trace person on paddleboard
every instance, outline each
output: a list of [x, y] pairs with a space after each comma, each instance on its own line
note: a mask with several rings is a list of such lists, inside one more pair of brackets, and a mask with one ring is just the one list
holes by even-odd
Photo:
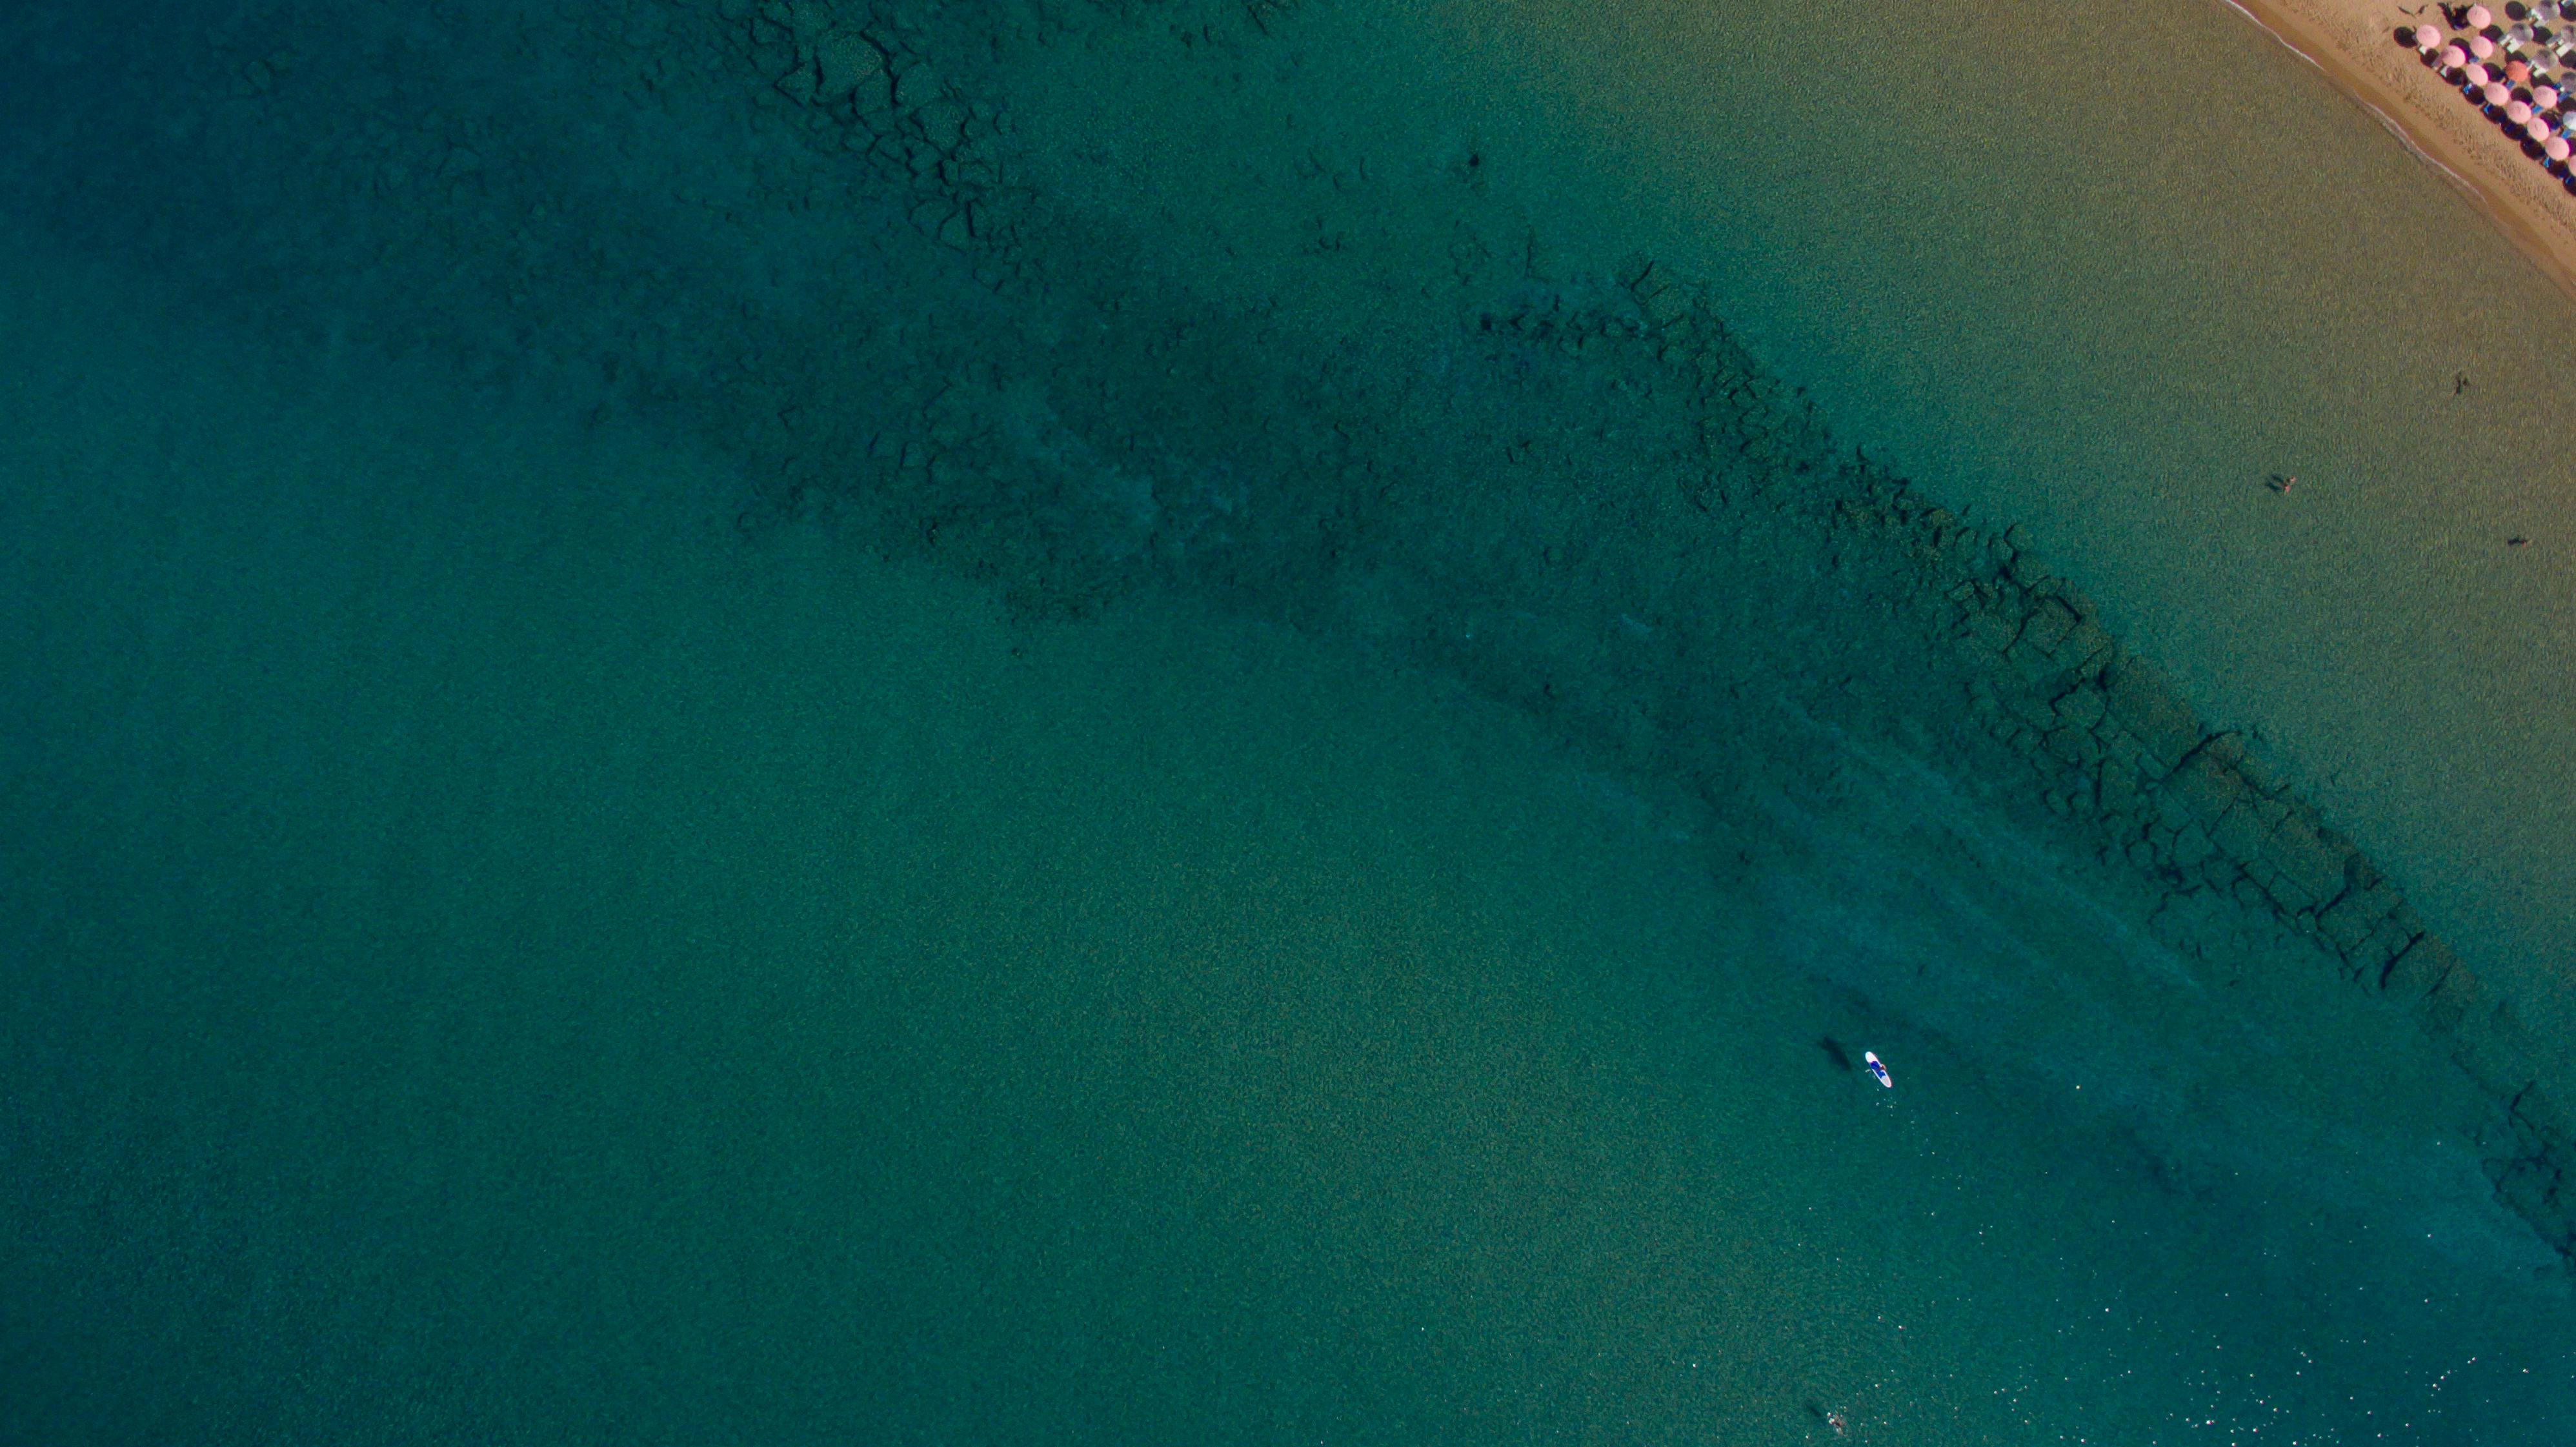
[[1864, 1051], [1864, 1067], [1874, 1080], [1882, 1087], [1892, 1089], [1892, 1080], [1888, 1071], [1881, 1060], [1874, 1052]]

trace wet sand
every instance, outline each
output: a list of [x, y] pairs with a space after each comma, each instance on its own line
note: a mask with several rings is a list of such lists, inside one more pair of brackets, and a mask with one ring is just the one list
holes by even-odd
[[2386, 0], [2225, 0], [2275, 38], [2312, 63], [2441, 175], [2473, 198], [2498, 228], [2559, 286], [2576, 297], [2576, 197], [2515, 137], [2510, 137], [2468, 100], [2415, 50], [2398, 42], [2397, 30], [2411, 23], [2413, 9], [2438, 20], [2435, 6], [2400, 8]]

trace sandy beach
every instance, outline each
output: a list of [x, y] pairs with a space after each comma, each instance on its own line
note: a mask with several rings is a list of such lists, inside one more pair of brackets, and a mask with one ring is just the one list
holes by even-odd
[[2443, 176], [2473, 198], [2505, 234], [2560, 287], [2576, 297], [2576, 197], [2516, 138], [2509, 136], [2397, 34], [2418, 14], [2437, 19], [2440, 11], [2429, 5], [2402, 8], [2388, 0], [2225, 0], [2285, 45], [2314, 64]]

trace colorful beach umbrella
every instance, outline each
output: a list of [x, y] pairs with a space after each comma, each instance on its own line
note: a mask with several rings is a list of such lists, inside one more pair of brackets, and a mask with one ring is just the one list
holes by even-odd
[[2472, 35], [2466, 44], [2471, 54], [2482, 61], [2494, 53], [2495, 49], [2494, 43], [2484, 35]]
[[2468, 8], [2467, 17], [2469, 25], [2472, 29], [2482, 29], [2492, 23], [2492, 13], [2483, 4], [2473, 4]]
[[[2472, 63], [2466, 63], [2456, 67], [2461, 69], [2465, 84], [2471, 87], [2483, 87], [2492, 78], [2484, 66]], [[2446, 52], [2446, 56], [2456, 53], [2456, 47], [2451, 51]], [[2465, 55], [2461, 59], [2465, 63]]]
[[2511, 91], [2500, 82], [2491, 82], [2484, 88], [2483, 95], [2487, 104], [2493, 106], [2506, 106], [2511, 100]]
[[2443, 32], [2431, 25], [2417, 25], [2413, 30], [2414, 43], [2420, 51], [2428, 54], [2443, 43]]
[[2530, 67], [2523, 61], [2517, 59], [2508, 62], [2505, 68], [2505, 76], [2508, 82], [2514, 84], [2525, 84], [2531, 79]]
[[2547, 84], [2535, 88], [2533, 92], [2533, 104], [2542, 109], [2549, 109], [2557, 106], [2560, 98], [2557, 90]]
[[[2531, 107], [2518, 99], [2505, 103], [2505, 111], [2508, 121], [2517, 126], [2527, 125], [2532, 119]], [[2494, 94], [2504, 89], [2499, 86], [2490, 88], [2489, 96], [2491, 103], [2494, 99]]]
[[2543, 143], [2544, 152], [2550, 160], [2563, 163], [2569, 159], [2571, 151], [2569, 142], [2562, 137], [2553, 136]]

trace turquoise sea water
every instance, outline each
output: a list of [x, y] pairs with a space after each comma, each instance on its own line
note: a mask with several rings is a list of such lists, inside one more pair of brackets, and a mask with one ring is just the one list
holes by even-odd
[[[2576, 674], [2576, 552], [2565, 541], [2576, 396], [2566, 352], [2576, 310], [2456, 192], [2319, 74], [2222, 4], [1824, 3], [1796, 10], [1676, 0], [1610, 6], [1465, 1], [1417, 7], [1332, 7], [1293, 68], [1163, 66], [1154, 37], [1109, 50], [1114, 84], [1090, 79], [1100, 55], [1066, 50], [1036, 113], [1061, 118], [1063, 179], [1148, 215], [1247, 295], [1305, 285], [1336, 318], [1366, 304], [1295, 261], [1316, 215], [1365, 236], [1368, 214], [1399, 213], [1416, 254], [1447, 256], [1450, 196], [1427, 183], [1474, 151], [1478, 200], [1545, 264], [1604, 268], [1638, 250], [1714, 290], [1721, 313], [1787, 379], [1814, 392], [1838, 433], [1996, 527], [2023, 522], [2128, 638], [2167, 661], [2213, 714], [2263, 734], [2305, 789], [2384, 841], [2377, 849], [2561, 1031], [2576, 1031], [2576, 850], [2576, 716], [2561, 681]], [[1184, 142], [1241, 88], [1291, 121], [1257, 157]], [[1329, 195], [1311, 196], [1298, 162], [1314, 154], [1337, 166]], [[1298, 117], [1300, 85], [1337, 103]], [[2262, 485], [2274, 473], [2303, 479], [2288, 499]]]
[[[285, 7], [20, 15], [0, 255], [0, 680], [0, 1094], [0, 1438], [17, 1441], [2551, 1442], [2576, 1425], [2576, 1324], [2563, 1265], [2487, 1192], [2476, 1095], [2406, 1021], [2249, 934], [2239, 958], [2189, 962], [2155, 945], [2118, 875], [2018, 813], [1933, 704], [1805, 674], [1915, 675], [1849, 575], [1806, 573], [1795, 524], [1754, 521], [1715, 575], [1667, 555], [1619, 436], [1638, 380], [1578, 348], [1480, 352], [1472, 317], [1496, 298], [1583, 299], [1585, 258], [1509, 262], [1510, 157], [1584, 155], [1561, 97], [1623, 94], [1593, 74], [1501, 102], [1564, 14], [1480, 9], [1482, 53], [1385, 20], [1364, 73], [1432, 85], [1485, 55], [1484, 119], [1314, 81], [1350, 108], [1288, 123], [1264, 108], [1350, 61], [1356, 7], [949, 11], [903, 33], [1009, 118], [1005, 161], [1047, 205], [1005, 261], [932, 244], [902, 191], [757, 87], [747, 7], [444, 7], [393, 15]], [[1910, 354], [1902, 326], [1834, 320], [1885, 209], [1829, 206], [1798, 176], [1869, 172], [1829, 128], [1787, 126], [1757, 51], [1719, 144], [1752, 158], [1709, 185], [1746, 244], [1707, 266], [1722, 307], [1845, 428], [1959, 488], [1998, 428], [1883, 374]], [[2209, 339], [2182, 326], [2086, 424], [2024, 397], [2028, 446], [2149, 449], [2136, 416]], [[1437, 505], [1305, 519], [1280, 499], [1336, 470]], [[2115, 274], [2080, 327], [2036, 300], [2011, 325], [2134, 339], [2144, 282]], [[1903, 125], [1967, 209], [2013, 165]], [[890, 465], [981, 422], [1006, 440], [989, 472]], [[1484, 463], [1477, 429], [1511, 425], [1523, 457], [1573, 435], [1560, 481]], [[1596, 189], [1541, 242], [1644, 245]], [[2384, 154], [2350, 137], [2348, 163], [2453, 226]], [[1963, 327], [1937, 367], [2025, 380]], [[1702, 590], [1625, 615], [1628, 569]], [[1901, 106], [1908, 30], [1861, 68]], [[1600, 170], [1610, 194], [1663, 174], [1636, 156]], [[1851, 1068], [1866, 1047], [1897, 1072], [1884, 1093]]]

